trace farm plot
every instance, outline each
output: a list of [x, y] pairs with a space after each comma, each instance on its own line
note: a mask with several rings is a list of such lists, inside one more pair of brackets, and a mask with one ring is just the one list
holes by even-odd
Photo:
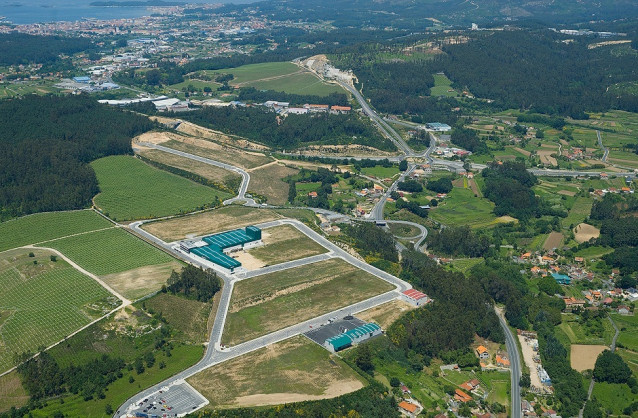
[[117, 273], [109, 274], [100, 278], [117, 292], [130, 300], [136, 300], [159, 290], [167, 281], [173, 270], [177, 271], [181, 270], [182, 265], [179, 261], [175, 260], [167, 263], [145, 266]]
[[567, 226], [572, 225], [577, 225], [585, 220], [589, 215], [593, 204], [593, 200], [589, 198], [585, 197], [577, 197], [568, 213], [568, 215], [562, 223]]
[[286, 177], [295, 175], [300, 171], [296, 169], [273, 163], [255, 169], [250, 171], [251, 179], [249, 185], [249, 190], [256, 192], [266, 197], [269, 204], [278, 205], [284, 205], [287, 201], [289, 190], [289, 184], [282, 180]]
[[589, 369], [593, 370], [598, 355], [608, 348], [606, 345], [583, 345], [573, 344], [571, 347], [571, 354], [570, 359], [572, 368], [580, 372]]
[[382, 280], [340, 259], [333, 259], [326, 261], [281, 271], [238, 282], [234, 288], [222, 341], [226, 344], [234, 345], [286, 327], [389, 291], [395, 287]]
[[544, 243], [543, 248], [545, 250], [551, 250], [559, 247], [561, 243], [563, 240], [563, 235], [559, 232], [552, 231], [548, 236]]
[[584, 223], [579, 223], [574, 229], [574, 238], [578, 243], [582, 243], [588, 241], [593, 238], [598, 238], [600, 235], [600, 230], [594, 226]]
[[0, 413], [10, 410], [11, 407], [19, 408], [27, 404], [29, 396], [23, 386], [16, 370], [10, 373], [0, 377]]
[[485, 198], [475, 197], [473, 192], [469, 189], [459, 188], [454, 188], [442, 202], [435, 209], [430, 212], [430, 216], [435, 220], [446, 225], [468, 225], [475, 228], [488, 226], [496, 221], [496, 217], [493, 213], [494, 204]]
[[266, 79], [256, 80], [242, 85], [249, 86], [264, 90], [268, 90], [281, 91], [292, 94], [301, 94], [308, 95], [327, 96], [333, 93], [346, 93], [339, 85], [326, 83], [319, 79], [309, 72], [298, 72], [286, 76], [274, 77], [270, 79]]
[[133, 157], [127, 156], [113, 156], [100, 159], [91, 163], [96, 173], [101, 191], [94, 199], [96, 205], [115, 220], [147, 219], [192, 211], [214, 204], [231, 196], [229, 193], [210, 188], [170, 173], [152, 167]]
[[[62, 260], [54, 261], [50, 259], [51, 252], [43, 250], [14, 250], [3, 254], [0, 260], [0, 309], [2, 320], [0, 324], [0, 372], [8, 369], [14, 365], [15, 356], [27, 352], [36, 352], [40, 346], [47, 346], [62, 339], [66, 336], [119, 305], [120, 301], [113, 296], [95, 281], [76, 270]], [[29, 252], [33, 253], [34, 257], [29, 257]]]
[[274, 220], [283, 218], [284, 217], [270, 210], [250, 208], [241, 206], [227, 206], [215, 210], [168, 220], [149, 223], [144, 225], [143, 229], [167, 242], [184, 239], [190, 236], [200, 236], [229, 230], [244, 227], [250, 225]]
[[265, 265], [273, 265], [325, 253], [327, 249], [309, 238], [292, 225], [283, 225], [264, 230], [262, 238], [265, 245], [246, 251], [249, 255], [259, 260]]
[[143, 149], [139, 151], [139, 155], [154, 161], [196, 174], [209, 180], [226, 186], [232, 188], [237, 189], [242, 180], [239, 174], [214, 166], [184, 157], [155, 149]]
[[110, 222], [92, 210], [84, 210], [82, 211], [54, 212], [34, 214], [0, 223], [0, 251], [45, 241], [75, 234], [106, 228], [113, 226]]
[[364, 381], [339, 358], [302, 336], [297, 336], [281, 342], [265, 347], [241, 357], [210, 368], [190, 378], [188, 382], [211, 402], [210, 406], [217, 408], [271, 405], [292, 402], [330, 398], [354, 391], [363, 387]]
[[88, 271], [97, 275], [106, 275], [134, 269], [145, 266], [163, 264], [171, 262], [173, 258], [121, 229], [111, 229], [107, 230], [65, 238], [49, 242], [46, 246], [56, 249]]
[[625, 316], [617, 314], [611, 314], [612, 318], [621, 331], [618, 338], [618, 344], [623, 346], [625, 348], [634, 352], [638, 352], [638, 315], [634, 314], [633, 316]]

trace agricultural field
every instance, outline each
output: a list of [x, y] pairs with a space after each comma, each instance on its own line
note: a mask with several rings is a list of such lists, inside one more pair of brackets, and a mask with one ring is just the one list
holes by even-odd
[[165, 241], [170, 242], [187, 238], [189, 236], [200, 236], [240, 228], [251, 225], [276, 220], [284, 217], [271, 210], [267, 209], [259, 209], [240, 206], [226, 206], [214, 210], [167, 220], [148, 223], [143, 225], [143, 229]]
[[546, 250], [552, 250], [560, 247], [562, 242], [563, 242], [563, 235], [559, 232], [552, 231], [548, 236], [543, 245], [543, 249]]
[[237, 190], [242, 181], [241, 175], [224, 169], [184, 157], [159, 150], [153, 149], [141, 149], [138, 154], [153, 161], [170, 166], [196, 174], [209, 180], [226, 186], [235, 190]]
[[617, 348], [616, 353], [618, 353], [624, 360], [632, 371], [634, 376], [638, 375], [638, 352], [624, 349]]
[[43, 95], [59, 92], [61, 91], [53, 87], [53, 83], [48, 81], [37, 81], [35, 82], [26, 82], [4, 83], [0, 83], [0, 99], [17, 97], [34, 94]]
[[229, 193], [207, 187], [184, 178], [152, 167], [131, 156], [110, 156], [95, 161], [91, 164], [96, 173], [101, 192], [94, 198], [95, 204], [99, 207], [114, 220], [129, 220], [159, 217], [193, 211], [206, 206], [214, 205], [221, 200], [231, 197]]
[[289, 184], [282, 179], [297, 174], [300, 170], [279, 164], [269, 164], [258, 168], [250, 170], [251, 179], [249, 185], [249, 190], [267, 198], [268, 203], [274, 205], [282, 205], [286, 204], [288, 200]]
[[600, 325], [596, 325], [594, 321], [591, 320], [583, 324], [576, 315], [570, 314], [564, 314], [562, 317], [563, 320], [559, 327], [568, 337], [571, 344], [602, 345], [610, 345], [615, 332], [611, 324], [608, 320], [604, 319], [600, 321]]
[[433, 74], [435, 85], [430, 90], [431, 96], [435, 96], [458, 97], [460, 94], [451, 87], [452, 82], [448, 78], [445, 74]]
[[627, 384], [615, 384], [600, 382], [596, 382], [592, 394], [600, 403], [603, 409], [611, 411], [612, 415], [617, 416], [621, 416], [623, 410], [633, 402], [635, 401], [636, 397]]
[[563, 221], [562, 219], [562, 224], [568, 227], [571, 225], [577, 225], [582, 222], [588, 217], [591, 212], [591, 208], [593, 204], [593, 200], [588, 197], [577, 197], [568, 213], [568, 215]]
[[572, 368], [580, 372], [587, 370], [593, 370], [598, 355], [609, 348], [607, 345], [589, 345], [571, 344], [571, 352], [570, 359]]
[[100, 278], [121, 295], [130, 300], [136, 300], [148, 295], [161, 289], [166, 282], [173, 270], [180, 271], [183, 264], [176, 259], [169, 262], [158, 264], [144, 266], [117, 273], [108, 274]]
[[26, 405], [29, 399], [29, 397], [20, 380], [20, 378], [17, 371], [12, 372], [0, 377], [0, 413], [10, 410], [11, 407], [19, 408]]
[[485, 260], [482, 258], [457, 258], [459, 259], [454, 259], [451, 263], [455, 270], [461, 271], [463, 273], [467, 273], [470, 269], [479, 264]]
[[92, 210], [81, 210], [79, 211], [55, 212], [41, 213], [30, 215], [0, 223], [0, 251], [38, 243], [71, 235], [112, 227], [113, 224]]
[[232, 346], [320, 315], [392, 290], [394, 286], [340, 259], [330, 260], [268, 274], [239, 282], [235, 285], [222, 339], [223, 343]]
[[633, 316], [625, 316], [617, 314], [610, 314], [617, 326], [621, 330], [617, 342], [619, 346], [638, 353], [638, 315], [634, 314]]
[[59, 258], [55, 262], [51, 258], [52, 252], [37, 249], [31, 250], [22, 249], [5, 252], [0, 259], [0, 332], [2, 336], [0, 343], [0, 373], [14, 366], [14, 356], [29, 352], [36, 352], [40, 346], [47, 346], [58, 341], [118, 306], [121, 302], [94, 280], [84, 275]]
[[283, 225], [263, 230], [262, 239], [265, 245], [245, 251], [248, 255], [260, 261], [265, 265], [272, 265], [304, 258], [320, 254], [326, 253], [327, 249], [314, 241], [293, 226], [289, 225]]
[[398, 166], [384, 167], [380, 165], [372, 167], [361, 167], [361, 174], [379, 179], [392, 178], [400, 173]]
[[365, 380], [343, 362], [340, 358], [302, 336], [296, 336], [205, 370], [188, 379], [188, 382], [211, 402], [207, 408], [226, 408], [271, 405], [292, 402], [331, 398], [360, 389], [364, 386]]
[[49, 242], [45, 245], [57, 250], [91, 273], [102, 276], [134, 269], [145, 266], [165, 264], [174, 261], [172, 257], [128, 233], [118, 228], [70, 237]]
[[243, 84], [258, 80], [285, 76], [299, 72], [300, 68], [296, 65], [290, 62], [270, 62], [266, 63], [251, 64], [228, 69], [213, 71], [207, 71], [210, 75], [221, 74], [233, 74], [234, 79], [229, 83], [233, 85]]
[[584, 257], [587, 260], [595, 258], [599, 258], [606, 254], [613, 252], [612, 248], [603, 247], [599, 246], [594, 246], [582, 249], [573, 254], [576, 256]]
[[430, 211], [430, 217], [438, 222], [447, 225], [468, 225], [474, 228], [486, 227], [498, 223], [497, 217], [493, 214], [494, 204], [485, 198], [475, 197], [472, 190], [464, 188], [454, 188], [439, 204], [437, 207]]

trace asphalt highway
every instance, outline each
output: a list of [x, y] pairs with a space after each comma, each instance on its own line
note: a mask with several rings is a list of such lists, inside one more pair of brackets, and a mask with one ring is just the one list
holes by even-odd
[[510, 358], [511, 396], [511, 417], [522, 417], [522, 412], [520, 386], [519, 384], [521, 376], [521, 362], [517, 344], [511, 331], [500, 311], [497, 311], [497, 315], [506, 338], [506, 348]]

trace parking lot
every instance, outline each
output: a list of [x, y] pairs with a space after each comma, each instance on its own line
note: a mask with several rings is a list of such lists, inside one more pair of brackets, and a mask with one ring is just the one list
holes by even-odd
[[183, 416], [203, 406], [209, 402], [206, 399], [186, 383], [182, 383], [170, 386], [159, 391], [150, 396], [141, 402], [131, 411], [127, 411], [129, 416], [148, 417], [176, 417]]
[[323, 346], [325, 340], [332, 337], [365, 324], [365, 322], [351, 316], [348, 316], [342, 319], [337, 319], [332, 322], [307, 332], [303, 334], [318, 344]]

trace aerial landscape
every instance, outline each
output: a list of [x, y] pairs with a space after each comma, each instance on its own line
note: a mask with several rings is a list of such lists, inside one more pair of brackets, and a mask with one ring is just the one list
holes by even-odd
[[127, 417], [478, 417], [638, 417], [638, 58], [638, 4], [633, 0], [543, 0], [514, 2], [503, 0], [205, 0], [11, 1], [0, 1], [0, 418]]

